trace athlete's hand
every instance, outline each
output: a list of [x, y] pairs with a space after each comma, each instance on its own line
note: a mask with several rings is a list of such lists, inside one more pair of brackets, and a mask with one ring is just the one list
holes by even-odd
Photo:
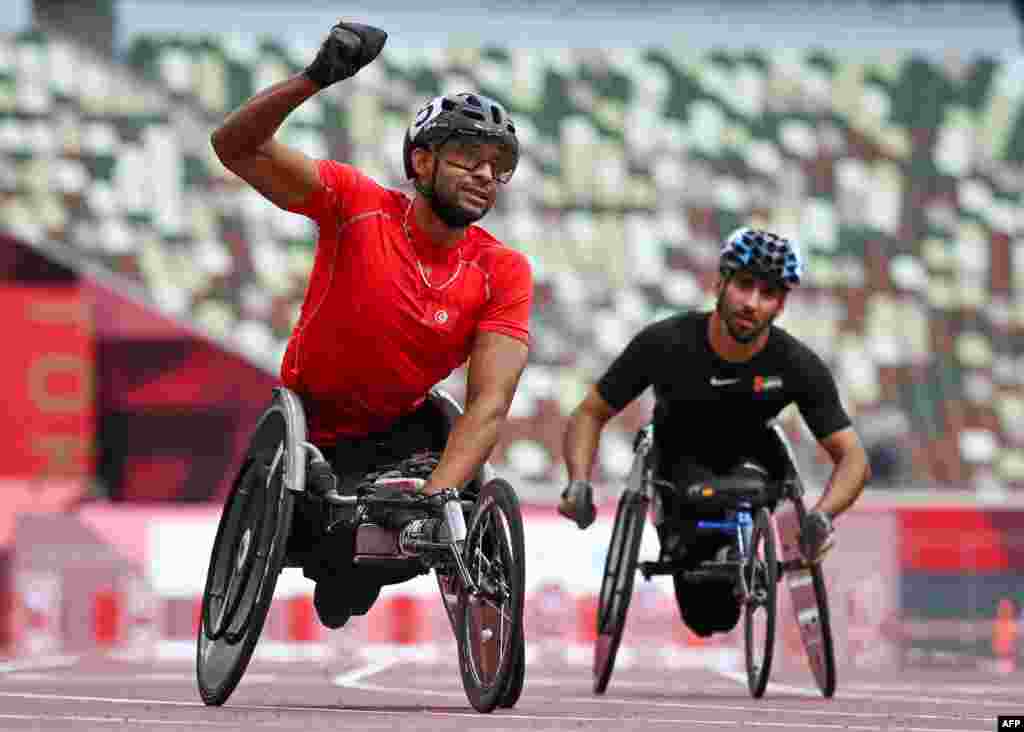
[[588, 481], [572, 480], [562, 492], [558, 510], [561, 515], [575, 522], [580, 529], [585, 529], [593, 523], [596, 517], [596, 509], [593, 503], [592, 486]]
[[811, 511], [806, 516], [800, 531], [800, 545], [801, 551], [806, 561], [812, 564], [816, 564], [820, 562], [828, 550], [832, 548], [834, 543], [832, 522], [826, 513], [819, 511]]
[[322, 88], [352, 76], [378, 56], [387, 40], [387, 33], [375, 27], [351, 22], [339, 21], [331, 30], [327, 37], [323, 42], [315, 59], [304, 71], [304, 75]]

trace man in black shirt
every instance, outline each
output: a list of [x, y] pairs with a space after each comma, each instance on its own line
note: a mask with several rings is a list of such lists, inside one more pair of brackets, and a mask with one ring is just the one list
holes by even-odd
[[[803, 267], [795, 243], [772, 233], [744, 228], [733, 233], [722, 245], [716, 307], [713, 312], [686, 312], [651, 324], [635, 336], [570, 416], [563, 443], [569, 481], [557, 510], [583, 529], [596, 517], [589, 478], [604, 425], [650, 386], [655, 390], [654, 443], [658, 474], [681, 489], [712, 476], [730, 473], [752, 463], [776, 480], [785, 477], [789, 461], [767, 423], [794, 402], [808, 427], [835, 464], [828, 485], [801, 528], [801, 546], [806, 558], [817, 563], [832, 544], [832, 520], [856, 502], [870, 476], [868, 457], [840, 401], [834, 379], [825, 363], [809, 348], [773, 323], [783, 310], [789, 291], [799, 285]], [[661, 518], [656, 523], [663, 554], [694, 563], [709, 559], [727, 546], [727, 536], [696, 537], [695, 516], [671, 492], [661, 491]], [[729, 585], [703, 587], [700, 593], [688, 592], [681, 575], [676, 576], [676, 593], [685, 622], [699, 635], [732, 630], [740, 610]]]

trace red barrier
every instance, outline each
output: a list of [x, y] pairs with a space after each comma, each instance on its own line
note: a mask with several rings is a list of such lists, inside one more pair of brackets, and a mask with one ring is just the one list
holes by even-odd
[[286, 636], [287, 641], [304, 642], [311, 642], [320, 640], [320, 628], [311, 595], [300, 595], [288, 599], [286, 606], [287, 627]]
[[997, 669], [1002, 672], [1011, 672], [1016, 669], [1018, 634], [1018, 623], [1015, 603], [1009, 598], [1002, 598], [998, 604], [996, 618], [993, 627], [992, 649], [997, 662]]
[[110, 647], [121, 641], [123, 636], [123, 599], [119, 593], [109, 588], [98, 591], [93, 598], [93, 639], [98, 647]]
[[586, 594], [578, 597], [576, 601], [576, 642], [583, 644], [590, 644], [596, 642], [597, 632], [597, 621], [598, 599], [595, 594]]
[[428, 641], [431, 635], [428, 613], [424, 597], [399, 594], [381, 598], [367, 616], [369, 641], [373, 643], [384, 643], [406, 645], [412, 645]]

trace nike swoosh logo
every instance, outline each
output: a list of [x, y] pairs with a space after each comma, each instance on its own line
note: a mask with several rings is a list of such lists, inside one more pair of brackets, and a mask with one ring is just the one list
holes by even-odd
[[719, 379], [715, 377], [711, 377], [710, 382], [712, 386], [724, 386], [737, 383], [741, 380], [739, 378], [725, 379]]

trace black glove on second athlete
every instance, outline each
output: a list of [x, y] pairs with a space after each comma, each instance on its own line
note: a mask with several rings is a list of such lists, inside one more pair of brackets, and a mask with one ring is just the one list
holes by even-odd
[[334, 26], [322, 44], [316, 58], [304, 71], [304, 75], [322, 88], [354, 75], [362, 68], [374, 60], [382, 50], [387, 38], [387, 33], [377, 28], [362, 24], [341, 21]]

